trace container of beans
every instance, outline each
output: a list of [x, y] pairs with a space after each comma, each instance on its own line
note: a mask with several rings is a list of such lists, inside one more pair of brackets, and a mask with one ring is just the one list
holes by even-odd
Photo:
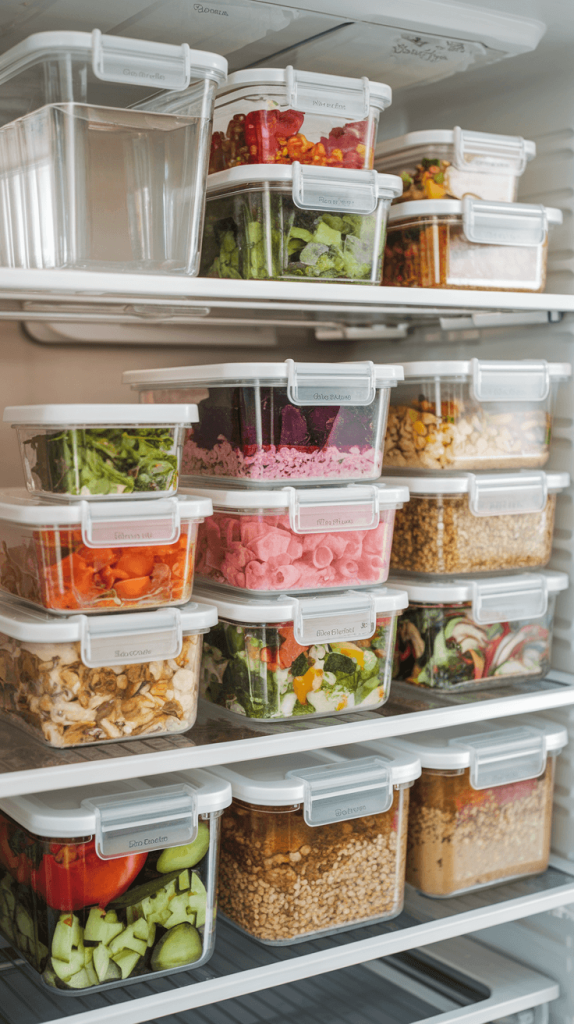
[[557, 495], [570, 485], [568, 473], [539, 470], [523, 470], [512, 473], [487, 474], [455, 473], [386, 476], [381, 479], [388, 483], [404, 482], [409, 487], [410, 501], [396, 512], [391, 561], [392, 571], [441, 575], [493, 572], [546, 566], [551, 555]]
[[249, 761], [213, 769], [214, 773], [232, 784], [233, 802], [223, 816], [219, 882], [219, 911], [237, 927], [267, 945], [286, 945], [397, 917], [403, 906], [409, 790], [421, 771], [417, 754], [386, 754], [383, 743], [376, 755], [365, 757], [362, 746], [310, 752]]
[[393, 677], [416, 685], [447, 690], [476, 689], [480, 687], [541, 678], [550, 671], [552, 637], [557, 594], [569, 588], [567, 573], [546, 570], [540, 573], [430, 581], [424, 577], [407, 579], [397, 576], [392, 579], [395, 586], [404, 586], [410, 604], [399, 616], [393, 670]]
[[572, 369], [569, 363], [549, 363], [545, 360], [472, 360], [423, 361], [403, 363], [404, 379], [392, 392], [385, 440], [384, 469], [459, 470], [541, 468], [548, 461], [555, 403], [559, 384], [570, 380]]
[[445, 199], [420, 200], [396, 205], [389, 212], [387, 238], [383, 266], [383, 285], [403, 287], [540, 292], [545, 288], [549, 229], [562, 223], [562, 212], [558, 209], [535, 205], [486, 201], [467, 196], [463, 200]]
[[273, 490], [227, 490], [222, 488], [194, 489], [194, 495], [209, 498], [215, 511], [199, 526], [196, 571], [199, 580], [254, 593], [299, 592], [354, 586], [378, 585], [384, 583], [388, 576], [395, 510], [408, 500], [408, 489], [400, 483], [394, 486], [380, 484], [298, 489], [290, 487]]
[[444, 199], [461, 199], [468, 195], [478, 199], [499, 202], [514, 202], [517, 197], [518, 182], [527, 165], [536, 155], [536, 144], [520, 137], [470, 131], [456, 127], [452, 129], [416, 131], [378, 143], [375, 152], [375, 165], [379, 170], [400, 175], [403, 182], [403, 195], [397, 202]]
[[[409, 814], [406, 881], [427, 896], [447, 897], [545, 871], [549, 861], [555, 760], [569, 740], [564, 726], [531, 716], [520, 718], [434, 730], [385, 742], [384, 749], [405, 755], [420, 757], [422, 770], [411, 791]], [[379, 741], [365, 744], [370, 753], [378, 753]]]

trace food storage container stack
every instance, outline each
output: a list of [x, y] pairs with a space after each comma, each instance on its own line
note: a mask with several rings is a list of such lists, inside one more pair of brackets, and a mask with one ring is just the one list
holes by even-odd
[[202, 966], [210, 957], [214, 948], [217, 900], [217, 874], [221, 814], [231, 801], [231, 784], [203, 770], [185, 772], [3, 799], [0, 803], [0, 932], [50, 988], [72, 995], [89, 989], [99, 991]]

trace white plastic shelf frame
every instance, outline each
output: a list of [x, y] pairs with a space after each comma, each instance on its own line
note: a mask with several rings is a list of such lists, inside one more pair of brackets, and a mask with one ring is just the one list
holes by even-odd
[[[101, 993], [74, 997], [51, 991], [9, 946], [0, 951], [0, 1018], [4, 1024], [134, 1024], [221, 1024], [232, 1021], [242, 1024], [291, 1024], [294, 1009], [300, 1024], [335, 1024], [352, 1019], [353, 1024], [379, 1024], [383, 1005], [385, 1024], [484, 1024], [502, 1017], [509, 1024], [546, 1024], [545, 1003], [559, 995], [556, 983], [470, 940], [457, 938], [471, 931], [534, 914], [574, 900], [574, 877], [552, 868], [542, 876], [449, 900], [417, 900], [416, 915], [410, 911], [408, 894], [405, 912], [386, 926], [372, 926], [290, 947], [264, 947], [223, 923], [218, 925], [215, 955], [204, 968]], [[415, 947], [432, 944], [422, 952]], [[437, 907], [441, 916], [432, 919]], [[512, 1014], [522, 1015], [512, 1022]]]

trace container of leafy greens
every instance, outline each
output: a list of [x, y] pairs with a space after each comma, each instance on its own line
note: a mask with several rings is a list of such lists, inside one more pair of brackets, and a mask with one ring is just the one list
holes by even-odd
[[156, 498], [174, 495], [177, 490], [184, 438], [190, 426], [199, 420], [196, 405], [63, 405], [9, 406], [4, 412], [4, 421], [10, 423], [17, 432], [27, 489], [32, 493], [52, 499], [68, 501], [80, 498], [108, 501], [113, 498]]
[[267, 166], [244, 165], [213, 174], [208, 178], [207, 201], [200, 275], [220, 278], [288, 280], [323, 280], [380, 285], [387, 216], [392, 199], [402, 194], [402, 182], [398, 176], [379, 174], [375, 171], [303, 165], [296, 163]]
[[215, 586], [202, 586], [194, 589], [194, 596], [203, 604], [215, 606], [220, 621], [205, 634], [200, 679], [200, 697], [232, 713], [258, 719], [284, 721], [296, 716], [318, 716], [376, 709], [385, 703], [389, 695], [397, 616], [409, 603], [405, 591], [384, 588], [313, 595], [298, 599], [284, 594], [264, 599], [229, 593]]

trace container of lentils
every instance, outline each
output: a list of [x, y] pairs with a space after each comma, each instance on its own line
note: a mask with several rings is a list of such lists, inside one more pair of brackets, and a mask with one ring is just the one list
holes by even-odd
[[356, 746], [334, 751], [317, 751], [257, 760], [213, 769], [214, 773], [231, 783], [234, 801], [223, 817], [219, 883], [219, 911], [237, 927], [267, 945], [286, 945], [397, 917], [403, 905], [409, 790], [421, 771], [417, 754], [385, 754], [383, 746], [376, 756], [363, 757], [363, 747]]

